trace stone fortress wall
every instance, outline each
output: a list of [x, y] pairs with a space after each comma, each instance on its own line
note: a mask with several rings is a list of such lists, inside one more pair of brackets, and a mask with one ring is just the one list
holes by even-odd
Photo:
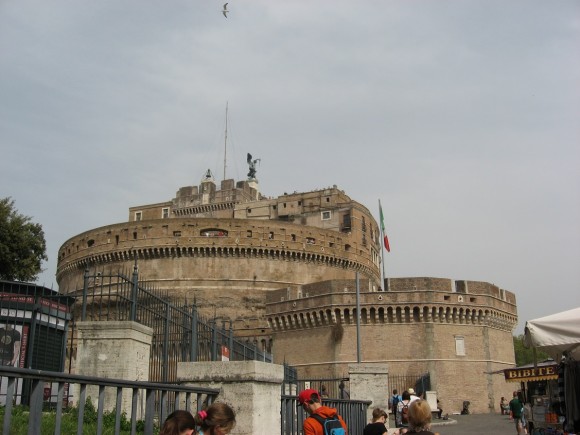
[[211, 178], [207, 177], [199, 187], [181, 188], [172, 201], [130, 208], [128, 222], [92, 229], [69, 239], [60, 247], [57, 274], [60, 291], [67, 294], [78, 292], [83, 288], [83, 275], [86, 268], [107, 272], [130, 271], [136, 260], [141, 277], [176, 300], [196, 300], [202, 315], [209, 317], [220, 307], [220, 318], [233, 321], [238, 335], [257, 336], [256, 341], [269, 343], [264, 307], [267, 292], [283, 287], [296, 287], [307, 283], [352, 277], [356, 271], [372, 282], [375, 289], [380, 286], [379, 229], [370, 212], [335, 187], [312, 192], [287, 194], [270, 200], [257, 194], [256, 183], [239, 182], [235, 188], [232, 180], [224, 180], [221, 186], [227, 190], [217, 190]]
[[261, 344], [263, 349], [273, 352], [275, 362], [295, 365], [303, 377], [342, 377], [349, 363], [356, 362], [356, 305], [354, 275], [359, 273], [363, 362], [388, 362], [390, 374], [431, 374], [432, 388], [438, 390], [443, 407], [450, 412], [460, 409], [462, 400], [470, 400], [476, 413], [496, 408], [500, 397], [510, 395], [504, 379], [491, 372], [515, 365], [511, 332], [518, 321], [514, 294], [487, 283], [436, 278], [389, 278], [382, 284], [380, 274], [381, 237], [377, 222], [367, 208], [353, 200], [335, 186], [309, 192], [284, 194], [272, 199], [262, 196], [256, 179], [242, 181], [222, 180], [219, 190], [209, 171], [199, 186], [180, 187], [173, 199], [159, 203], [130, 207], [128, 221], [93, 229], [72, 237], [61, 246], [58, 256], [57, 279], [61, 293], [74, 294], [82, 289], [85, 268], [106, 272], [129, 271], [137, 261], [140, 277], [177, 300], [195, 300], [202, 316], [232, 321], [235, 334]]
[[[388, 363], [390, 374], [411, 375], [430, 373], [431, 388], [436, 391], [446, 412], [460, 411], [464, 400], [471, 401], [471, 410], [475, 412], [497, 411], [500, 396], [511, 397], [511, 388], [500, 375], [492, 373], [514, 365], [512, 331], [518, 321], [514, 294], [486, 282], [459, 281], [437, 278], [390, 278], [386, 292], [373, 291], [364, 280], [359, 280], [360, 302], [360, 344], [362, 361]], [[348, 372], [348, 363], [357, 363], [356, 300], [356, 285], [353, 279], [303, 285], [300, 289], [282, 289], [268, 294], [266, 305], [269, 323], [273, 332], [273, 350], [276, 360], [284, 361], [298, 368], [300, 377], [341, 377]]]

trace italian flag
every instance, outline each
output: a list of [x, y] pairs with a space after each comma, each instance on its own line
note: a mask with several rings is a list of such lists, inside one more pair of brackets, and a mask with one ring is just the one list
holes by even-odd
[[384, 221], [384, 217], [381, 204], [379, 199], [379, 205], [380, 219], [381, 229], [384, 240], [384, 245], [387, 252], [390, 252], [390, 247], [387, 235], [385, 229]]

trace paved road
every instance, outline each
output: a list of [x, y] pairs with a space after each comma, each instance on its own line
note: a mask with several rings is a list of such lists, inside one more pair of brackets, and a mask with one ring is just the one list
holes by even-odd
[[[513, 421], [508, 416], [497, 414], [473, 414], [471, 415], [449, 415], [449, 421], [433, 420], [432, 432], [438, 432], [442, 435], [517, 435]], [[394, 427], [394, 423], [391, 418], [390, 427]]]

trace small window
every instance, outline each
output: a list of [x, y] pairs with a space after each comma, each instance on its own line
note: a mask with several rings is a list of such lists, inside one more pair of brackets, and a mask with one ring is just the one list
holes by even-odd
[[273, 205], [273, 210], [276, 210], [277, 206], [275, 205]]
[[302, 205], [302, 201], [298, 201], [298, 206], [301, 206]]
[[321, 219], [324, 220], [330, 220], [331, 218], [331, 211], [324, 211], [322, 212], [321, 213]]
[[330, 202], [330, 198], [328, 196], [326, 199], [326, 202]]
[[291, 234], [291, 241], [296, 241], [296, 234]]
[[141, 221], [142, 219], [142, 212], [140, 211], [136, 212], [135, 213], [135, 221]]
[[250, 238], [252, 237], [252, 232], [251, 230], [247, 230], [247, 237]]
[[165, 219], [169, 217], [169, 209], [167, 206], [166, 208], [162, 208], [162, 218]]
[[200, 235], [204, 237], [226, 237], [228, 236], [228, 232], [224, 230], [218, 229], [203, 229], [205, 230], [201, 230]]
[[272, 240], [273, 238], [274, 240], [274, 234], [273, 232], [269, 232], [268, 237], [268, 239]]
[[133, 232], [133, 239], [136, 240], [137, 240], [138, 235], [137, 232]]
[[466, 355], [465, 350], [464, 336], [455, 336], [455, 341], [456, 355], [459, 356], [464, 356]]
[[311, 237], [307, 237], [306, 239], [306, 243], [309, 244], [315, 244], [315, 239]]
[[247, 210], [248, 215], [249, 214], [250, 214], [252, 210], [249, 208]]
[[93, 239], [89, 239], [91, 240], [88, 240], [87, 245], [88, 247], [92, 247], [94, 245], [95, 241]]
[[174, 237], [181, 237], [181, 231], [174, 231], [173, 234]]

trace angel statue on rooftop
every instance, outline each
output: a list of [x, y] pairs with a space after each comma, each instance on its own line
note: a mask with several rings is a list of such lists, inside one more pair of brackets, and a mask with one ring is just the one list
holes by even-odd
[[262, 159], [256, 159], [252, 160], [252, 156], [249, 152], [247, 155], [247, 162], [249, 166], [248, 179], [255, 179], [256, 171], [256, 163], [260, 161]]

